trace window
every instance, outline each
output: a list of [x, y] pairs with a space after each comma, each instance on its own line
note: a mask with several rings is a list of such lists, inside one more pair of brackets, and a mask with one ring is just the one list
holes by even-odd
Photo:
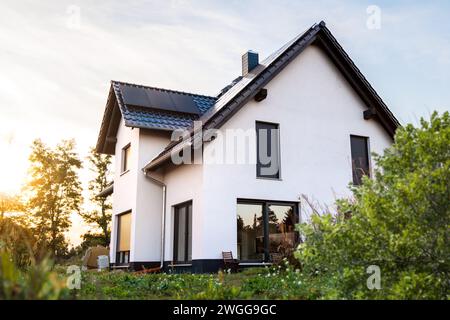
[[270, 123], [260, 122], [256, 122], [257, 150], [257, 164], [256, 169], [257, 177], [280, 179], [280, 158], [279, 135], [279, 125]]
[[117, 218], [118, 220], [117, 231], [118, 229], [117, 236], [117, 247], [116, 260], [116, 264], [128, 264], [130, 256], [130, 244], [131, 222], [131, 212], [130, 212], [119, 215]]
[[298, 205], [294, 203], [277, 202], [269, 201], [238, 200], [237, 207], [237, 255], [239, 260], [244, 261], [269, 261], [273, 260], [274, 255], [285, 257], [292, 253], [299, 238], [298, 234], [295, 230], [295, 226], [298, 222]]
[[351, 143], [352, 168], [353, 181], [354, 185], [361, 185], [362, 181], [362, 177], [365, 175], [370, 176], [369, 165], [368, 139], [369, 138], [365, 137], [350, 135]]
[[129, 144], [123, 148], [122, 151], [122, 164], [121, 171], [122, 173], [126, 172], [130, 169], [131, 155], [131, 145]]
[[176, 263], [189, 263], [192, 259], [192, 202], [189, 202], [175, 206], [174, 217], [174, 238], [173, 261]]

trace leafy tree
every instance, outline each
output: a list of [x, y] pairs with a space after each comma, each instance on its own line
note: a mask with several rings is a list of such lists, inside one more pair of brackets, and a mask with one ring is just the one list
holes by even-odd
[[[339, 213], [336, 215], [327, 214], [322, 216], [313, 214], [311, 224], [303, 224], [299, 228], [306, 241], [299, 246], [297, 254], [305, 273], [326, 278], [330, 285], [328, 296], [334, 298], [381, 298], [404, 299], [448, 299], [450, 290], [450, 134], [450, 114], [446, 111], [443, 115], [433, 114], [429, 122], [422, 119], [419, 129], [409, 125], [397, 130], [393, 146], [385, 151], [384, 156], [375, 156], [377, 164], [374, 179], [365, 178], [362, 186], [353, 189], [354, 199], [338, 201]], [[369, 276], [367, 269], [371, 264], [380, 267], [381, 289], [368, 290], [367, 283]]]
[[32, 150], [29, 160], [31, 164], [29, 170], [31, 177], [25, 186], [25, 190], [29, 196], [27, 205], [32, 217], [32, 222], [35, 234], [38, 238], [38, 245], [41, 247], [48, 247], [52, 256], [61, 257], [67, 250], [67, 244], [64, 235], [71, 225], [70, 214], [74, 212], [79, 212], [82, 201], [81, 186], [78, 175], [78, 170], [81, 168], [82, 164], [74, 150], [75, 146], [74, 140], [64, 140], [53, 149], [48, 147], [40, 140], [35, 140], [32, 145]]
[[103, 196], [99, 196], [100, 192], [110, 185], [110, 174], [111, 156], [97, 153], [94, 148], [91, 148], [88, 160], [92, 172], [94, 172], [95, 176], [89, 183], [89, 190], [91, 193], [90, 200], [97, 207], [93, 210], [86, 213], [80, 213], [85, 222], [90, 224], [94, 224], [102, 231], [99, 233], [88, 233], [83, 236], [86, 245], [91, 244], [95, 245], [99, 244], [105, 246], [109, 246], [110, 238], [110, 231], [111, 211], [112, 207], [108, 198]]

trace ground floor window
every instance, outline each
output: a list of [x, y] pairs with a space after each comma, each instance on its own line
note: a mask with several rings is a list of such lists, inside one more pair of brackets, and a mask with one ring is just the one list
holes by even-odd
[[237, 251], [238, 259], [242, 261], [273, 261], [275, 256], [280, 257], [287, 256], [292, 253], [299, 238], [298, 234], [295, 230], [295, 226], [299, 221], [298, 204], [285, 202], [254, 200], [247, 200], [239, 199], [237, 203]]
[[192, 260], [192, 203], [191, 201], [175, 206], [174, 215], [174, 238], [173, 259], [175, 263], [190, 263]]
[[130, 248], [131, 226], [131, 211], [117, 216], [117, 245], [116, 260], [116, 264], [128, 264], [130, 259]]

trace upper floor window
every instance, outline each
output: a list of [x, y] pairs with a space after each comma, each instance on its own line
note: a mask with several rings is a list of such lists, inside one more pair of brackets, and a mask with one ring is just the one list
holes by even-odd
[[279, 125], [277, 124], [262, 122], [256, 122], [257, 148], [257, 177], [280, 179], [280, 166]]
[[368, 142], [368, 138], [359, 136], [352, 135], [350, 136], [351, 144], [352, 168], [353, 177], [353, 181], [354, 185], [362, 185], [362, 177], [365, 175], [370, 176], [369, 159]]
[[121, 171], [122, 173], [127, 171], [130, 169], [131, 157], [131, 145], [129, 144], [123, 148], [122, 151], [122, 160]]

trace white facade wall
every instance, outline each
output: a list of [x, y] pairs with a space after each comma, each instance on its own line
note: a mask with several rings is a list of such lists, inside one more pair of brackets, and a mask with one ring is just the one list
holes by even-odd
[[174, 206], [187, 201], [192, 201], [192, 259], [201, 259], [203, 255], [202, 248], [200, 244], [203, 239], [202, 234], [204, 221], [203, 206], [203, 172], [202, 165], [194, 165], [173, 166], [167, 167], [164, 176], [164, 181], [167, 186], [167, 200], [166, 223], [165, 252], [165, 261], [172, 261], [173, 253]]
[[[321, 50], [311, 45], [275, 78], [267, 85], [268, 97], [261, 102], [251, 101], [229, 120], [220, 130], [234, 129], [255, 130], [255, 120], [278, 123], [280, 127], [281, 180], [257, 179], [255, 164], [243, 165], [203, 165], [203, 215], [199, 242], [193, 245], [201, 248], [202, 259], [220, 259], [222, 251], [231, 251], [237, 256], [236, 202], [238, 198], [244, 198], [270, 200], [299, 201], [302, 193], [322, 204], [332, 204], [336, 198], [349, 195], [348, 185], [352, 180], [350, 138], [351, 134], [369, 137], [370, 150], [380, 153], [392, 143], [392, 139], [375, 120], [368, 121], [363, 119], [363, 111], [367, 108], [337, 69]], [[251, 151], [256, 155], [256, 149]], [[217, 143], [215, 139], [211, 144]]]
[[[149, 261], [159, 261], [160, 259], [162, 196], [162, 190], [160, 186], [156, 185], [144, 176], [142, 168], [162, 150], [170, 142], [170, 134], [166, 132], [156, 131], [151, 132], [135, 128], [125, 127], [122, 119], [119, 126], [115, 154], [115, 168], [113, 202], [113, 216], [111, 230], [110, 258], [111, 262], [115, 263], [117, 238], [117, 216], [128, 211], [132, 212], [130, 251], [130, 261], [134, 262]], [[121, 173], [122, 163], [122, 148], [131, 143], [131, 155], [130, 170], [125, 173]]]
[[[138, 160], [137, 169], [138, 169], [136, 185], [137, 185], [135, 204], [136, 203], [134, 218], [134, 236], [135, 240], [133, 248], [130, 255], [130, 261], [135, 262], [160, 261], [161, 232], [162, 202], [162, 187], [144, 176], [142, 169], [148, 162], [159, 154], [170, 141], [170, 133], [166, 131], [150, 131], [140, 130], [139, 141], [137, 146]], [[162, 176], [154, 175], [157, 179], [162, 180]]]
[[[113, 214], [111, 228], [110, 261], [114, 263], [116, 258], [117, 236], [117, 216], [128, 211], [132, 211], [132, 227], [134, 223], [134, 214], [136, 206], [137, 177], [138, 172], [137, 168], [138, 160], [138, 153], [133, 150], [133, 146], [137, 145], [139, 138], [139, 130], [125, 127], [122, 119], [120, 123], [116, 137], [117, 139], [115, 150], [114, 173], [114, 192], [112, 196], [113, 202]], [[129, 142], [131, 145], [131, 163], [129, 172], [122, 174], [121, 172], [122, 162], [121, 160], [122, 150]], [[131, 253], [134, 242], [133, 232], [131, 232]]]

